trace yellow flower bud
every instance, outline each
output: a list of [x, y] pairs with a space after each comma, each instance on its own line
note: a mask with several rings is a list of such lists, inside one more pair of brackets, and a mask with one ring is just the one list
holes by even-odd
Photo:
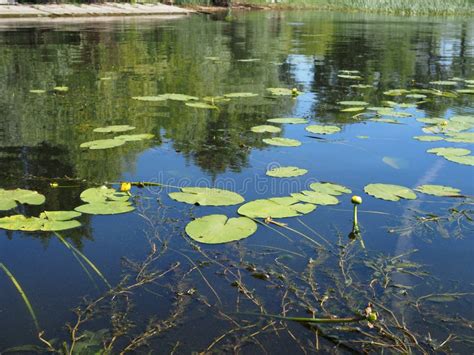
[[50, 185], [51, 188], [55, 188], [59, 187], [59, 186], [57, 182], [54, 182], [50, 183]]
[[129, 182], [122, 182], [120, 185], [120, 191], [123, 192], [127, 192], [131, 190], [131, 183]]
[[352, 197], [351, 202], [354, 204], [358, 205], [362, 203], [362, 198], [360, 196], [356, 196], [356, 195]]
[[293, 88], [292, 91], [292, 95], [296, 96], [297, 95], [300, 93], [298, 92], [297, 88]]

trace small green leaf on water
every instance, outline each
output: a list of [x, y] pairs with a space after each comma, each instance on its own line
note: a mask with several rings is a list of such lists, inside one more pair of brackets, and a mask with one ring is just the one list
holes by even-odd
[[302, 214], [306, 214], [314, 210], [316, 206], [312, 204], [299, 203], [299, 201], [292, 197], [279, 197], [275, 198], [254, 200], [243, 205], [238, 209], [238, 213], [245, 216], [253, 218], [265, 218], [269, 217], [274, 218], [283, 218], [299, 216]]
[[277, 133], [281, 132], [281, 128], [271, 125], [261, 125], [257, 126], [251, 127], [251, 131], [257, 133], [267, 133], [265, 132], [272, 133]]
[[236, 92], [234, 93], [229, 93], [224, 95], [224, 97], [229, 98], [242, 98], [255, 97], [259, 95], [255, 93], [245, 92]]
[[128, 131], [136, 129], [135, 128], [135, 127], [128, 125], [110, 125], [112, 126], [101, 127], [94, 129], [93, 132], [102, 133], [116, 133]]
[[474, 132], [446, 132], [447, 137], [448, 136], [449, 137], [444, 140], [451, 142], [464, 143], [474, 143]]
[[342, 185], [326, 182], [317, 182], [312, 184], [311, 183], [310, 188], [316, 192], [332, 195], [337, 196], [346, 193], [351, 193], [352, 191], [348, 188]]
[[359, 80], [364, 79], [361, 76], [357, 75], [350, 75], [344, 74], [341, 74], [337, 75], [339, 78], [352, 80]]
[[367, 102], [363, 101], [339, 101], [337, 102], [339, 105], [348, 106], [367, 106], [368, 104]]
[[441, 147], [437, 148], [433, 148], [426, 151], [429, 153], [436, 154], [436, 155], [445, 157], [448, 156], [462, 156], [470, 154], [471, 152], [470, 150], [462, 148], [448, 147]]
[[65, 86], [56, 86], [58, 87], [54, 87], [53, 90], [57, 92], [65, 92], [69, 91], [69, 88]]
[[457, 82], [455, 81], [439, 80], [441, 81], [434, 81], [428, 82], [433, 85], [446, 86], [456, 86], [457, 84]]
[[222, 206], [235, 205], [244, 202], [244, 198], [240, 195], [234, 192], [226, 190], [214, 188], [194, 187], [183, 187], [180, 192], [175, 192], [169, 193], [169, 197], [177, 201], [195, 205], [208, 206]]
[[185, 105], [193, 108], [206, 109], [218, 109], [218, 107], [214, 105], [212, 105], [202, 102], [193, 102], [189, 103], [185, 103]]
[[134, 207], [128, 202], [118, 201], [109, 201], [107, 202], [97, 202], [89, 203], [76, 207], [75, 210], [82, 213], [97, 215], [107, 215], [127, 213], [133, 211]]
[[421, 185], [415, 188], [415, 191], [435, 196], [460, 196], [460, 191], [459, 189], [447, 186], [439, 185], [434, 185], [424, 184], [426, 185]]
[[82, 148], [88, 148], [92, 150], [108, 149], [117, 147], [123, 145], [125, 142], [125, 140], [115, 139], [104, 139], [102, 140], [96, 140], [83, 143], [79, 146]]
[[271, 118], [273, 119], [268, 119], [267, 122], [275, 123], [288, 124], [305, 124], [309, 122], [305, 119], [301, 118]]
[[356, 138], [361, 139], [369, 139], [370, 137], [369, 136], [359, 135], [357, 136], [356, 137]]
[[81, 222], [72, 219], [81, 215], [80, 213], [73, 211], [46, 211], [40, 214], [40, 218], [34, 217], [28, 217], [21, 215], [17, 215], [1, 218], [0, 219], [0, 228], [11, 230], [30, 231], [58, 231], [76, 228], [81, 226]]
[[284, 88], [267, 88], [267, 92], [268, 90], [272, 95], [279, 96], [292, 96], [293, 94], [292, 89]]
[[167, 99], [167, 97], [163, 95], [159, 95], [157, 96], [140, 96], [132, 97], [132, 99], [139, 101], [151, 102], [155, 102], [166, 101]]
[[409, 94], [405, 96], [406, 98], [419, 99], [423, 99], [427, 97], [426, 95], [422, 94]]
[[211, 104], [222, 102], [228, 102], [232, 100], [223, 96], [205, 96], [207, 97], [203, 97], [202, 100], [208, 102], [213, 103]]
[[405, 89], [393, 89], [391, 90], [386, 91], [382, 94], [389, 96], [401, 96], [406, 94], [410, 92], [409, 91]]
[[443, 138], [438, 136], [423, 135], [421, 136], [414, 136], [413, 138], [420, 141], [427, 142], [431, 142], [443, 140]]
[[266, 175], [273, 177], [277, 177], [281, 178], [292, 177], [300, 176], [305, 174], [308, 172], [307, 170], [292, 166], [289, 166], [285, 167], [279, 167], [271, 169], [266, 172]]
[[341, 129], [339, 127], [330, 125], [310, 125], [306, 127], [305, 126], [305, 130], [312, 133], [319, 134], [333, 134], [339, 132]]
[[449, 156], [444, 156], [445, 158], [446, 159], [452, 162], [453, 162], [464, 165], [474, 166], [474, 156], [472, 155], [457, 156], [447, 155]]
[[377, 113], [378, 115], [383, 116], [397, 117], [404, 118], [411, 117], [412, 115], [411, 113], [405, 112], [394, 111], [393, 109], [389, 108], [383, 108], [385, 109], [378, 110]]
[[308, 190], [304, 190], [299, 193], [292, 193], [291, 196], [296, 199], [303, 202], [320, 205], [335, 205], [339, 203], [338, 198], [330, 194]]
[[355, 85], [350, 85], [351, 88], [362, 89], [366, 89], [373, 88], [373, 86], [372, 85], [364, 84], [353, 84]]
[[466, 124], [470, 124], [474, 126], [474, 114], [473, 116], [463, 115], [455, 115], [457, 116], [452, 116], [450, 119], [450, 121], [455, 122], [461, 122]]
[[420, 122], [428, 124], [435, 124], [433, 125], [441, 124], [448, 121], [445, 120], [447, 119], [439, 118], [418, 118], [416, 119], [419, 123]]
[[345, 108], [340, 110], [340, 112], [360, 112], [365, 110], [365, 108], [363, 107], [348, 107], [350, 108]]
[[232, 242], [246, 238], [255, 233], [257, 229], [257, 224], [252, 220], [246, 217], [230, 218], [224, 215], [215, 214], [198, 218], [188, 223], [185, 229], [187, 235], [197, 242], [208, 244], [218, 244]]
[[369, 184], [365, 186], [364, 191], [368, 194], [374, 197], [385, 200], [392, 201], [399, 201], [401, 198], [406, 199], [416, 199], [416, 194], [410, 189], [406, 187], [398, 185], [386, 184], [380, 184]]
[[45, 211], [40, 214], [40, 218], [45, 219], [47, 219], [53, 221], [65, 221], [73, 219], [78, 217], [81, 216], [81, 213], [74, 211]]
[[176, 101], [184, 101], [199, 100], [199, 98], [198, 97], [182, 94], [170, 93], [166, 93], [168, 94], [163, 94], [164, 97], [169, 100]]
[[33, 89], [28, 91], [31, 93], [36, 94], [42, 94], [46, 93], [46, 90], [38, 89]]
[[267, 144], [277, 146], [292, 147], [296, 147], [301, 145], [301, 142], [297, 140], [287, 138], [275, 137], [271, 138], [263, 139], [263, 142]]
[[120, 135], [113, 138], [117, 140], [131, 141], [135, 141], [148, 140], [154, 138], [154, 135], [145, 133], [145, 134], [124, 135]]

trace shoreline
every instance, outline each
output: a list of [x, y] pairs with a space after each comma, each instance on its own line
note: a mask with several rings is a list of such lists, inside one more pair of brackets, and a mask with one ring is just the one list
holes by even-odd
[[31, 18], [46, 18], [69, 17], [105, 17], [134, 16], [180, 15], [187, 15], [197, 12], [190, 8], [186, 8], [161, 4], [142, 4], [116, 3], [105, 3], [101, 4], [57, 4], [35, 5], [0, 5], [0, 19]]

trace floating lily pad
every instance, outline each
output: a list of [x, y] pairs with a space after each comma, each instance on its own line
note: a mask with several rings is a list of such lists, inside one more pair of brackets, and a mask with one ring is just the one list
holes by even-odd
[[83, 143], [80, 146], [80, 148], [88, 148], [92, 150], [107, 149], [114, 148], [123, 145], [125, 142], [125, 140], [115, 139], [104, 139], [102, 140], [96, 140]]
[[277, 133], [281, 132], [281, 128], [271, 125], [258, 125], [260, 126], [255, 126], [251, 128], [251, 131], [257, 133], [266, 133], [264, 132], [273, 133]]
[[364, 191], [368, 194], [374, 197], [385, 200], [392, 201], [399, 201], [401, 198], [406, 199], [416, 199], [416, 194], [410, 189], [406, 187], [398, 185], [386, 184], [369, 184], [365, 186]]
[[207, 97], [203, 97], [202, 100], [207, 102], [211, 102], [212, 104], [220, 102], [228, 102], [232, 100], [223, 96], [205, 96]]
[[124, 202], [128, 201], [129, 197], [130, 197], [127, 193], [123, 192], [119, 192], [112, 188], [108, 188], [105, 186], [101, 186], [103, 187], [90, 188], [83, 191], [80, 195], [81, 200], [89, 203], [104, 202], [115, 201]]
[[8, 230], [19, 231], [39, 231], [43, 225], [43, 220], [36, 217], [28, 217], [21, 215], [14, 215], [11, 216], [0, 218], [0, 228]]
[[427, 97], [426, 95], [422, 94], [409, 94], [405, 96], [406, 98], [419, 99], [423, 99]]
[[33, 89], [28, 91], [31, 93], [36, 94], [42, 94], [46, 93], [46, 90], [38, 89]]
[[74, 220], [58, 221], [54, 220], [49, 221], [49, 220], [44, 222], [40, 230], [43, 231], [60, 231], [72, 229], [77, 228], [81, 226], [81, 222]]
[[159, 102], [167, 100], [167, 97], [164, 95], [160, 95], [156, 96], [141, 96], [133, 97], [131, 98], [138, 101], [153, 102]]
[[348, 106], [367, 106], [368, 104], [367, 102], [363, 101], [341, 101], [337, 102], [339, 105]]
[[271, 118], [273, 119], [268, 119], [267, 122], [275, 123], [288, 124], [305, 124], [309, 122], [305, 119], [301, 118]]
[[292, 96], [293, 94], [293, 93], [292, 89], [284, 88], [267, 88], [267, 89], [272, 95], [279, 96]]
[[266, 175], [274, 177], [284, 178], [289, 177], [294, 177], [303, 175], [307, 173], [308, 172], [307, 170], [292, 166], [289, 166], [285, 167], [279, 167], [271, 169], [266, 172]]
[[427, 142], [431, 142], [443, 140], [443, 138], [438, 136], [422, 135], [424, 136], [414, 136], [413, 138], [420, 141]]
[[451, 142], [466, 143], [474, 143], [474, 132], [448, 132], [445, 134], [449, 137], [444, 140]]
[[107, 215], [127, 213], [133, 211], [134, 207], [130, 205], [129, 201], [109, 201], [107, 202], [95, 202], [89, 203], [76, 207], [75, 210], [82, 213], [97, 215]]
[[45, 211], [40, 214], [40, 218], [45, 219], [47, 219], [53, 221], [65, 221], [73, 219], [78, 217], [82, 214], [76, 211]]
[[189, 103], [185, 103], [185, 105], [190, 107], [202, 109], [218, 109], [218, 107], [214, 105], [212, 105], [202, 102], [193, 102]]
[[448, 121], [445, 120], [447, 119], [439, 118], [418, 118], [417, 121], [428, 124], [435, 124], [433, 125], [441, 124]]
[[396, 124], [402, 124], [402, 123], [394, 119], [382, 118], [372, 118], [368, 121], [383, 123]]
[[291, 196], [296, 199], [300, 201], [313, 204], [324, 205], [335, 205], [339, 203], [339, 200], [335, 196], [328, 194], [309, 190], [305, 190], [300, 193], [292, 193]]
[[311, 183], [310, 188], [316, 192], [332, 195], [337, 196], [346, 193], [351, 193], [352, 191], [348, 188], [342, 185], [331, 183], [324, 183], [319, 182], [315, 183]]
[[137, 127], [135, 127], [127, 125], [110, 125], [112, 126], [100, 127], [93, 130], [94, 132], [103, 133], [116, 133], [128, 131], [133, 130]]
[[314, 210], [316, 206], [312, 204], [301, 203], [296, 199], [292, 197], [279, 197], [275, 198], [254, 200], [243, 205], [238, 209], [238, 213], [245, 216], [253, 218], [265, 218], [269, 217], [274, 218], [282, 218], [299, 216], [302, 214], [306, 214]]
[[243, 62], [245, 63], [250, 62], [257, 62], [261, 60], [262, 59], [256, 58], [249, 58], [245, 59], [237, 59], [238, 62]]
[[410, 117], [413, 115], [411, 113], [405, 112], [394, 111], [394, 110], [390, 108], [387, 108], [376, 111], [378, 112], [376, 113], [381, 116], [387, 116], [405, 118]]
[[426, 151], [429, 153], [436, 154], [436, 155], [445, 157], [450, 156], [462, 156], [470, 154], [471, 152], [470, 150], [462, 148], [448, 147], [441, 147], [437, 148], [433, 148]]
[[362, 89], [366, 89], [373, 88], [373, 86], [372, 85], [364, 84], [356, 84], [354, 85], [350, 85], [351, 88]]
[[431, 185], [427, 184], [425, 185], [421, 185], [415, 188], [415, 192], [416, 191], [426, 194], [437, 196], [460, 196], [460, 190], [452, 187], [440, 185]]
[[319, 134], [333, 134], [338, 132], [342, 129], [336, 126], [326, 125], [311, 125], [306, 127], [305, 126], [305, 130], [312, 133]]
[[450, 121], [453, 122], [460, 122], [468, 124], [474, 125], [474, 116], [462, 115], [458, 115], [450, 118]]
[[198, 97], [182, 94], [170, 93], [166, 93], [168, 94], [163, 94], [164, 97], [169, 100], [176, 101], [184, 101], [199, 100], [199, 98]]
[[169, 193], [169, 197], [177, 201], [195, 205], [210, 206], [222, 206], [235, 205], [244, 202], [244, 198], [240, 195], [231, 191], [213, 188], [193, 187], [183, 187], [180, 192], [175, 192]]
[[366, 108], [358, 106], [360, 107], [352, 107], [341, 109], [340, 112], [360, 112], [366, 110], [364, 109]]
[[301, 145], [301, 142], [297, 140], [287, 138], [275, 137], [273, 138], [263, 139], [263, 142], [270, 145], [279, 146], [292, 147], [296, 147]]
[[448, 86], [456, 86], [458, 82], [454, 81], [440, 80], [442, 81], [432, 81], [429, 83], [433, 85]]
[[360, 80], [364, 78], [360, 77], [362, 76], [356, 75], [340, 74], [336, 76], [340, 77], [338, 78], [353, 80]]
[[243, 239], [248, 237], [256, 232], [257, 228], [257, 224], [252, 220], [246, 217], [230, 218], [224, 215], [219, 215], [215, 214], [198, 218], [188, 223], [185, 229], [187, 235], [197, 242], [208, 244], [215, 244], [226, 243]]
[[472, 155], [455, 156], [451, 155], [444, 156], [446, 159], [452, 162], [453, 162], [464, 165], [474, 166], [474, 156]]
[[57, 86], [53, 88], [54, 91], [59, 92], [65, 92], [69, 91], [69, 88], [65, 86]]
[[114, 139], [127, 141], [136, 141], [147, 140], [151, 139], [155, 137], [153, 134], [149, 134], [145, 133], [145, 134], [123, 135], [121, 135], [114, 137]]
[[393, 89], [391, 90], [386, 91], [382, 94], [389, 96], [401, 96], [406, 94], [410, 92], [409, 91], [405, 89]]
[[255, 93], [245, 92], [236, 92], [234, 93], [229, 93], [224, 95], [224, 97], [229, 98], [242, 98], [255, 97], [259, 95]]
[[0, 228], [11, 230], [28, 231], [61, 231], [76, 228], [81, 226], [80, 222], [72, 219], [81, 215], [80, 213], [72, 211], [46, 211], [40, 214], [40, 218], [34, 217], [27, 217], [23, 215], [17, 215], [1, 218], [0, 219]]
[[20, 189], [8, 190], [0, 189], [0, 210], [3, 211], [9, 210], [15, 208], [17, 204], [42, 205], [45, 201], [45, 196], [35, 191]]

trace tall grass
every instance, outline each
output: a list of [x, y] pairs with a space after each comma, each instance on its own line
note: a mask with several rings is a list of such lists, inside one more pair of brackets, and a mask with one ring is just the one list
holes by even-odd
[[309, 8], [330, 10], [357, 11], [375, 12], [408, 15], [419, 15], [426, 14], [437, 15], [474, 14], [474, 0], [276, 0], [272, 5], [270, 0], [240, 0], [235, 2], [242, 4], [257, 5], [270, 5], [283, 8]]

